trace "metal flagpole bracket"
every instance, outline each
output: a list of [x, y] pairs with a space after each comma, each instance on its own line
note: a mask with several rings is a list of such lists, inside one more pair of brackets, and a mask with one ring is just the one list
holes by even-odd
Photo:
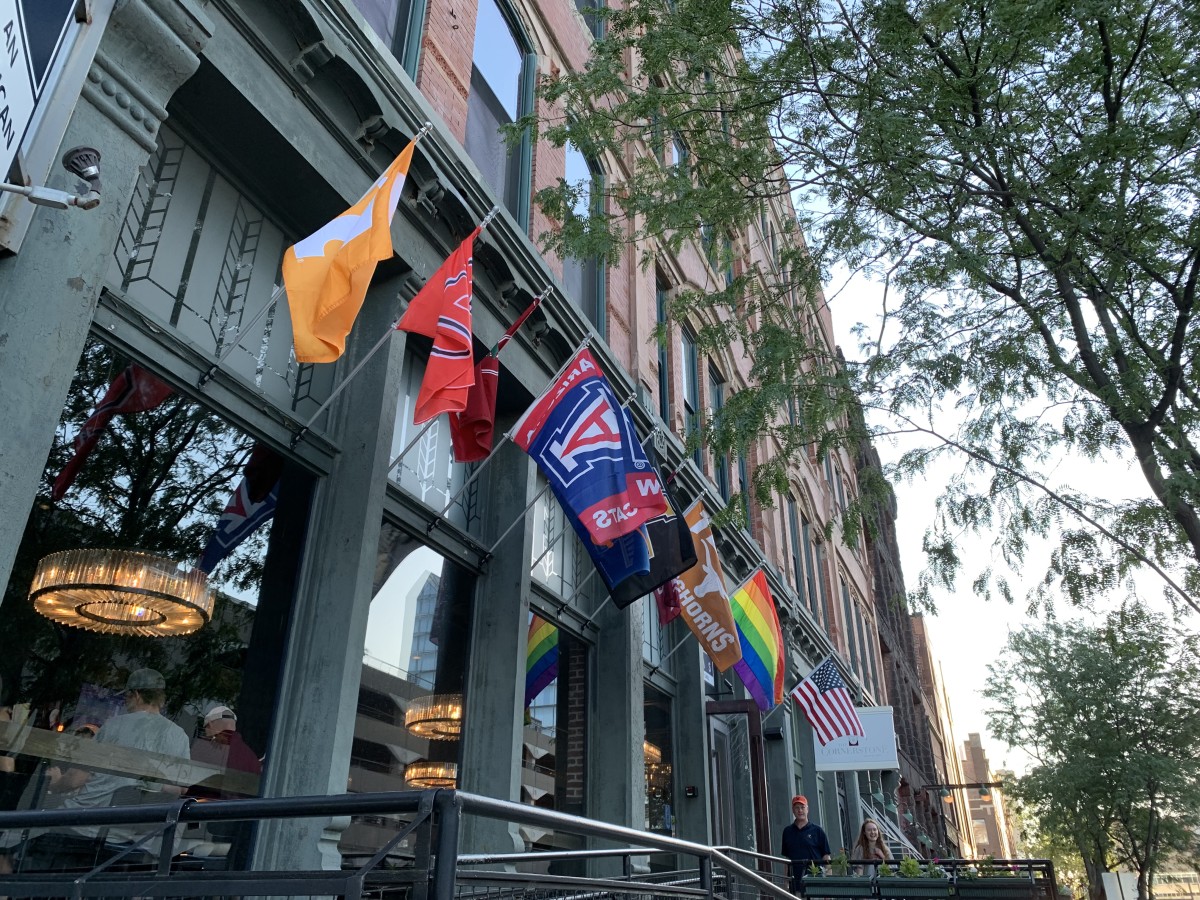
[[488, 228], [488, 226], [498, 214], [500, 210], [500, 206], [493, 206], [485, 216], [478, 227], [482, 230]]

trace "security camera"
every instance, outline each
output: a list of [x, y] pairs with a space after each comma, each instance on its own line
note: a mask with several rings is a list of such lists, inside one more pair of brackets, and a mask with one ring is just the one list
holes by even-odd
[[88, 182], [92, 192], [99, 194], [101, 190], [101, 181], [99, 171], [100, 153], [92, 147], [81, 146], [67, 150], [62, 159], [62, 165], [69, 171]]
[[72, 206], [88, 211], [100, 205], [101, 180], [99, 173], [100, 152], [91, 147], [76, 147], [66, 152], [62, 160], [63, 167], [88, 183], [85, 193], [75, 194], [43, 186], [0, 182], [0, 191], [23, 195], [31, 202], [37, 205], [57, 209], [66, 209]]

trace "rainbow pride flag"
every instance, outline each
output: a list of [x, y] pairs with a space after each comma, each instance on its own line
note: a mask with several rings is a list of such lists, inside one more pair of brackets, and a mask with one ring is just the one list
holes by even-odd
[[532, 702], [558, 675], [559, 648], [558, 639], [558, 628], [535, 614], [530, 621], [527, 644], [525, 706], [527, 710]]
[[767, 711], [784, 699], [784, 643], [775, 605], [770, 593], [765, 573], [759, 568], [741, 587], [729, 597], [743, 658], [735, 663], [734, 667], [761, 710]]

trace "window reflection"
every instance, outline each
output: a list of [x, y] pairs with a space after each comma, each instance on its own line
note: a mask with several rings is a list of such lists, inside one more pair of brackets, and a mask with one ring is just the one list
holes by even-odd
[[645, 826], [647, 830], [670, 835], [675, 834], [674, 790], [673, 785], [673, 742], [671, 720], [671, 700], [666, 694], [646, 684], [644, 699], [645, 743], [643, 748], [646, 788]]
[[522, 77], [525, 51], [495, 0], [480, 0], [478, 7], [468, 107], [465, 149], [482, 173], [485, 181], [508, 208], [516, 214], [521, 205], [519, 201], [521, 151], [510, 147], [500, 132], [501, 126], [512, 123], [525, 111], [522, 107]]
[[[582, 260], [567, 256], [563, 262], [563, 284], [570, 299], [581, 309], [585, 316], [603, 335], [605, 326], [603, 303], [603, 262], [597, 255]], [[596, 182], [601, 176], [595, 166], [572, 144], [568, 143], [564, 146], [565, 156], [565, 181], [577, 191], [571, 215], [580, 219], [588, 219], [597, 209]]]
[[[465, 679], [475, 575], [436, 553], [407, 531], [385, 521], [382, 528], [376, 561], [375, 582], [364, 649], [348, 788], [351, 792], [390, 791], [437, 786], [456, 786]], [[356, 816], [341, 837], [339, 848], [348, 864], [369, 858], [393, 836], [402, 822], [394, 817]], [[404, 865], [412, 860], [411, 838], [391, 850], [388, 865]], [[433, 772], [447, 783], [432, 784]]]
[[[269, 726], [279, 671], [281, 635], [290, 610], [296, 554], [303, 548], [303, 523], [280, 525], [281, 548], [272, 549], [274, 503], [306, 503], [312, 480], [267, 448], [104, 343], [92, 339], [83, 352], [0, 610], [0, 809], [86, 808], [159, 802], [182, 795], [209, 798], [258, 796], [264, 764], [269, 764]], [[209, 583], [217, 593], [211, 620], [190, 634], [170, 637], [144, 636], [131, 632], [102, 633], [57, 623], [38, 614], [29, 600], [31, 578], [40, 559], [57, 551], [93, 548], [142, 551], [190, 568], [211, 568]], [[0, 865], [26, 870], [92, 867], [127, 848], [146, 828], [115, 827], [0, 834]], [[225, 826], [192, 824], [182, 831], [175, 850], [202, 865], [224, 866], [247, 853], [250, 831], [240, 822]], [[159, 848], [153, 839], [127, 859], [142, 862]]]
[[[536, 613], [531, 612], [526, 653], [526, 696], [523, 727], [522, 774], [522, 800], [533, 805], [579, 815], [585, 814], [587, 689], [587, 645]], [[561, 849], [579, 846], [577, 838], [522, 826], [521, 832], [529, 849]]]

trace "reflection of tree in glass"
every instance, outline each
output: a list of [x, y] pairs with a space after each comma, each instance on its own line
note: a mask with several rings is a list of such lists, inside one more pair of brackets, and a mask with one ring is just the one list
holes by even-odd
[[[236, 693], [250, 611], [235, 601], [219, 598], [211, 625], [186, 638], [156, 639], [102, 635], [56, 625], [36, 613], [28, 601], [28, 587], [38, 561], [50, 552], [81, 547], [108, 547], [146, 551], [190, 564], [199, 556], [233, 488], [238, 484], [253, 441], [195, 402], [176, 393], [152, 411], [114, 416], [67, 494], [56, 504], [49, 499], [50, 486], [74, 451], [74, 438], [128, 361], [101, 342], [91, 341], [83, 352], [0, 610], [0, 675], [41, 711], [76, 700], [84, 683], [121, 687], [126, 670], [146, 665], [158, 668], [168, 677], [168, 708], [177, 711], [187, 697], [232, 698]], [[222, 581], [237, 589], [258, 591], [266, 529], [221, 565]]]

